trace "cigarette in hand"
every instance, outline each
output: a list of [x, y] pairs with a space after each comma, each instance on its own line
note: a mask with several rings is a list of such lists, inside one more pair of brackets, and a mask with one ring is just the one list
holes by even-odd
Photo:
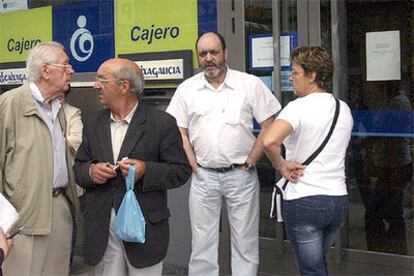
[[[119, 160], [116, 165], [115, 165], [113, 169], [114, 169], [114, 171], [118, 169], [119, 167]], [[128, 157], [124, 157], [120, 160], [123, 161], [128, 159]]]

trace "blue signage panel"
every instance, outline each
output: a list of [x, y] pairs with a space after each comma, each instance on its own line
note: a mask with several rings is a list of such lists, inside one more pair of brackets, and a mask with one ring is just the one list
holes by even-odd
[[216, 32], [217, 30], [217, 0], [198, 0], [198, 35], [200, 36], [205, 33], [208, 32]]
[[414, 112], [411, 110], [392, 110], [388, 109], [374, 110], [368, 110], [352, 109], [352, 113], [354, 120], [354, 125], [352, 134], [355, 136], [371, 136], [394, 137], [414, 137]]
[[53, 40], [63, 44], [70, 59], [70, 62], [76, 72], [95, 72], [103, 61], [114, 57], [114, 6], [112, 0], [103, 0], [101, 1], [86, 1], [65, 5], [59, 5], [53, 6], [52, 14], [53, 30]]

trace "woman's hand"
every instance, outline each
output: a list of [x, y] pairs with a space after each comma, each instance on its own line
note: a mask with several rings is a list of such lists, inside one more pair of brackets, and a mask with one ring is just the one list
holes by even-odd
[[274, 167], [281, 173], [281, 174], [284, 178], [292, 182], [297, 182], [298, 178], [304, 175], [304, 170], [306, 167], [305, 165], [301, 165], [301, 164], [289, 161], [283, 160], [279, 165]]

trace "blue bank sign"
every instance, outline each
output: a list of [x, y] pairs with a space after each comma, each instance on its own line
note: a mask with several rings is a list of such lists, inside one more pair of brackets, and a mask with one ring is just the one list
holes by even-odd
[[24, 68], [17, 68], [15, 69], [6, 69], [0, 70], [0, 85], [19, 85], [23, 83], [26, 79], [26, 69]]
[[76, 72], [95, 72], [101, 63], [110, 58], [114, 58], [114, 30], [113, 1], [88, 1], [65, 5], [57, 5], [53, 7], [52, 15], [53, 17], [53, 40], [57, 41], [63, 44], [70, 59], [70, 62]]

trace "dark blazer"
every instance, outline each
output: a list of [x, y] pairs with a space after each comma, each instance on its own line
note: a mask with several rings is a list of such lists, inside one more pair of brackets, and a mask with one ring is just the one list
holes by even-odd
[[[187, 158], [182, 145], [182, 140], [175, 119], [165, 112], [146, 106], [143, 102], [139, 102], [124, 139], [118, 159], [126, 157], [145, 161], [146, 169], [143, 178], [135, 182], [135, 193], [143, 212], [146, 222], [146, 240], [144, 244], [123, 242], [129, 262], [135, 267], [140, 268], [151, 266], [158, 263], [164, 259], [167, 252], [169, 240], [169, 222], [170, 212], [167, 206], [167, 189], [178, 187], [186, 183], [191, 174], [191, 169], [188, 164]], [[103, 162], [113, 163], [113, 158], [110, 127], [110, 110], [104, 108], [84, 126], [83, 141], [76, 155], [74, 169], [76, 180], [79, 185], [86, 189], [83, 201], [83, 209], [85, 218], [84, 231], [84, 238], [85, 262], [90, 265], [97, 265], [102, 259], [107, 246], [109, 231], [111, 208], [119, 209], [125, 192], [125, 180], [119, 171], [116, 177], [100, 185], [94, 184], [89, 175], [90, 163]]]

